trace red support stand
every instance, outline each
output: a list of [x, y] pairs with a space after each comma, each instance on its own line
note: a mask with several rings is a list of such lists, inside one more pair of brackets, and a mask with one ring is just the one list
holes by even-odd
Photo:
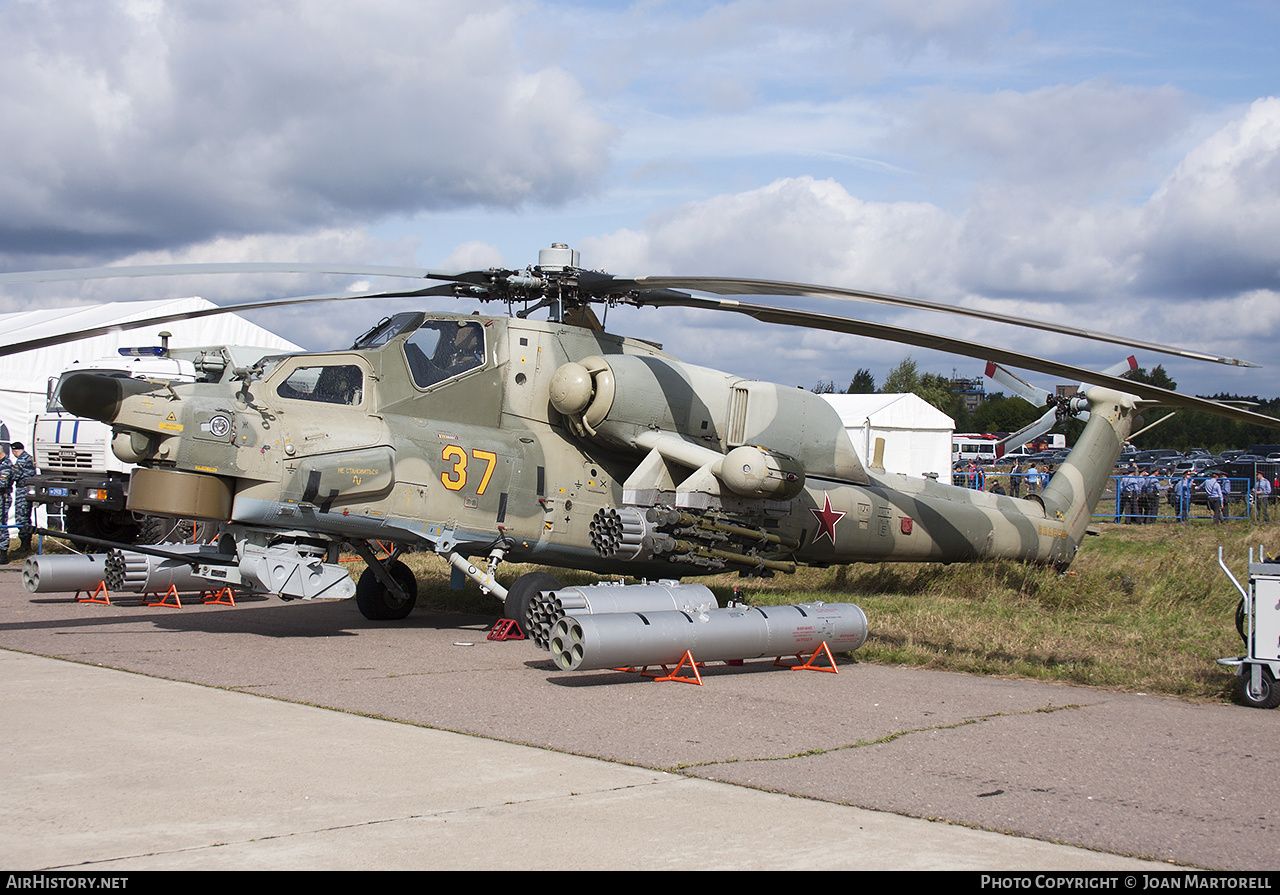
[[110, 595], [105, 586], [105, 581], [101, 581], [89, 596], [83, 598], [79, 595], [85, 591], [76, 591], [75, 598], [77, 602], [94, 603], [105, 605], [111, 605]]
[[[703, 684], [697, 665], [690, 652], [686, 651], [684, 655], [671, 673], [662, 677], [656, 677], [655, 681], [672, 681], [689, 683], [702, 686]], [[681, 669], [686, 666], [693, 677], [681, 675]]]
[[490, 630], [487, 636], [488, 640], [498, 641], [519, 640], [527, 639], [516, 621], [511, 619], [500, 619]]
[[[175, 585], [171, 584], [167, 592], [157, 601], [148, 601], [144, 598], [144, 605], [148, 607], [160, 607], [181, 609], [182, 607]], [[172, 596], [172, 602], [168, 601]]]
[[[820, 646], [807, 660], [793, 664], [789, 664], [782, 661], [783, 657], [777, 657], [774, 664], [792, 670], [812, 670], [838, 674], [839, 672], [834, 659], [826, 643], [824, 641]], [[818, 658], [824, 655], [831, 667], [822, 667], [814, 663]], [[803, 659], [803, 656], [797, 655], [796, 659]]]
[[206, 605], [225, 605], [234, 607], [236, 605], [233, 591], [229, 586], [225, 586], [217, 591], [203, 591], [201, 594], [202, 602]]

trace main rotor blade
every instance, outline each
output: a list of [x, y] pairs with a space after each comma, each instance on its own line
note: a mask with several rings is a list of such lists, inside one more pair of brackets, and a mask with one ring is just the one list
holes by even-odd
[[90, 328], [0, 345], [0, 358], [28, 351], [116, 332], [148, 327], [154, 325], [245, 311], [309, 303], [361, 299], [390, 299], [453, 294], [453, 285], [438, 285], [416, 290], [400, 291], [348, 292], [263, 300], [153, 316], [133, 321], [121, 321]]
[[988, 361], [985, 371], [985, 375], [1034, 406], [1046, 406], [1051, 395], [1047, 390], [1034, 386], [1003, 367]]
[[1056, 414], [1056, 408], [1051, 408], [1041, 417], [999, 442], [1000, 448], [1005, 452], [1018, 448], [1029, 442], [1050, 431], [1057, 421]]
[[716, 294], [783, 295], [808, 296], [891, 305], [971, 317], [1036, 329], [1196, 360], [1236, 366], [1255, 367], [1260, 365], [1245, 360], [1211, 355], [1201, 352], [1044, 321], [1013, 316], [908, 297], [844, 288], [778, 281], [715, 277], [646, 276], [629, 279], [612, 278], [615, 287], [643, 290], [651, 288], [688, 289]]
[[1161, 405], [1183, 407], [1273, 428], [1280, 428], [1280, 419], [1235, 408], [1216, 402], [1026, 354], [898, 327], [805, 311], [746, 304], [733, 299], [719, 299], [691, 296], [686, 299], [669, 293], [644, 297], [644, 303], [656, 306], [681, 306], [738, 313], [765, 322], [865, 336], [985, 360], [1112, 389]]
[[311, 273], [342, 274], [358, 276], [385, 276], [470, 282], [469, 277], [479, 272], [450, 272], [406, 267], [277, 262], [226, 262], [222, 263], [193, 263], [65, 269], [7, 273], [0, 274], [0, 285], [9, 285], [97, 279], [219, 274], [276, 273]]

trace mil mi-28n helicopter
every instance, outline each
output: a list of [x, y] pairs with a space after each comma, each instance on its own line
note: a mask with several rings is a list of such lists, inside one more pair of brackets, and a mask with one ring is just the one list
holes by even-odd
[[[1045, 323], [856, 290], [734, 278], [622, 278], [581, 269], [577, 252], [556, 243], [529, 269], [450, 272], [312, 265], [182, 265], [0, 275], [0, 283], [154, 274], [279, 271], [401, 275], [444, 281], [424, 289], [360, 294], [365, 298], [445, 295], [527, 306], [517, 314], [464, 315], [411, 310], [384, 319], [346, 350], [281, 356], [238, 371], [232, 384], [159, 383], [82, 374], [64, 381], [61, 402], [75, 414], [111, 423], [116, 455], [137, 465], [129, 500], [133, 511], [223, 523], [218, 552], [190, 560], [200, 577], [290, 599], [354, 597], [368, 619], [403, 619], [415, 605], [416, 581], [404, 562], [375, 556], [373, 540], [433, 550], [505, 604], [505, 615], [523, 621], [531, 597], [558, 584], [546, 573], [530, 573], [504, 589], [493, 573], [502, 560], [666, 579], [734, 569], [748, 576], [793, 571], [797, 565], [889, 560], [959, 562], [1006, 558], [1067, 566], [1072, 561], [1142, 402], [1172, 404], [1273, 426], [1280, 421], [1241, 409], [1017, 353], [849, 318], [692, 295], [688, 292], [808, 296], [872, 301], [982, 317], [1203, 360], [1248, 365], [1242, 361]], [[1083, 436], [1042, 493], [1021, 500], [885, 473], [876, 457], [861, 461], [833, 409], [816, 394], [680, 362], [651, 343], [602, 331], [590, 307], [592, 303], [692, 307], [746, 314], [762, 321], [889, 339], [1091, 383], [1071, 398], [1051, 398], [1061, 415], [1090, 413]], [[369, 565], [355, 584], [337, 558], [345, 542]], [[336, 294], [234, 305], [226, 310], [353, 297]], [[4, 345], [5, 354], [39, 347], [47, 341]], [[550, 309], [546, 322], [528, 319], [539, 308]], [[151, 326], [172, 318], [150, 318], [130, 326]]]

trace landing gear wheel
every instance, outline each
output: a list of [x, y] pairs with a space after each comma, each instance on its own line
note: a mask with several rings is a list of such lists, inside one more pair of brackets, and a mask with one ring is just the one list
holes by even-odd
[[1265, 665], [1261, 666], [1261, 693], [1254, 693], [1251, 688], [1252, 668], [1247, 664], [1238, 679], [1237, 694], [1242, 704], [1258, 708], [1273, 709], [1280, 705], [1280, 688], [1269, 668]]
[[508, 590], [504, 603], [504, 617], [516, 621], [525, 635], [530, 637], [528, 613], [533, 596], [542, 591], [557, 590], [564, 585], [552, 575], [544, 572], [532, 572], [518, 577]]
[[406, 618], [415, 606], [417, 595], [417, 583], [413, 572], [402, 562], [396, 560], [386, 564], [388, 572], [407, 594], [407, 599], [399, 599], [379, 580], [373, 569], [367, 567], [358, 582], [355, 595], [357, 606], [367, 620], [398, 620]]

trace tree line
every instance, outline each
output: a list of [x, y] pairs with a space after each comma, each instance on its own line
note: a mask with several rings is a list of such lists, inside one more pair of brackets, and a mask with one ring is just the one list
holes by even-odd
[[[958, 432], [1013, 433], [1038, 418], [1045, 411], [1018, 396], [1007, 396], [1001, 392], [987, 393], [985, 400], [971, 413], [967, 410], [963, 394], [952, 390], [951, 377], [941, 374], [921, 372], [913, 359], [909, 356], [891, 370], [879, 388], [870, 369], [859, 368], [843, 393], [852, 394], [915, 394], [952, 418]], [[1142, 412], [1143, 422], [1136, 429], [1159, 422], [1157, 426], [1133, 439], [1136, 448], [1170, 448], [1183, 451], [1193, 448], [1205, 448], [1215, 453], [1230, 449], [1245, 449], [1256, 444], [1280, 444], [1280, 431], [1196, 411], [1148, 407]], [[1259, 413], [1280, 417], [1280, 398], [1218, 394], [1206, 397], [1221, 401], [1240, 402]], [[1142, 367], [1127, 374], [1128, 378], [1176, 391], [1178, 387], [1161, 364], [1149, 371]], [[1082, 422], [1071, 420], [1060, 425], [1072, 445], [1084, 427]], [[813, 391], [820, 394], [841, 392], [831, 380], [818, 381]]]

